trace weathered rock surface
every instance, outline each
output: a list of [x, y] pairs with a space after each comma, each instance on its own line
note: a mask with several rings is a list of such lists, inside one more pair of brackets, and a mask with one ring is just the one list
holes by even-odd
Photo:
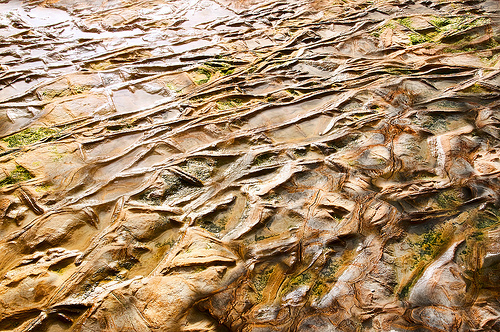
[[486, 0], [462, 1], [311, 0], [251, 1], [6, 0], [0, 2], [0, 331], [203, 331], [207, 332], [322, 331], [500, 331], [500, 119], [499, 2]]

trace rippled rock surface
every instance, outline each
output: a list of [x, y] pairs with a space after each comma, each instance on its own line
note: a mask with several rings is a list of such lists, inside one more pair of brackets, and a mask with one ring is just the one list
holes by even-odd
[[246, 332], [295, 331], [500, 331], [500, 114], [500, 5], [498, 1], [396, 0], [283, 1], [177, 0], [167, 1], [89, 0], [0, 1], [0, 331], [239, 331]]

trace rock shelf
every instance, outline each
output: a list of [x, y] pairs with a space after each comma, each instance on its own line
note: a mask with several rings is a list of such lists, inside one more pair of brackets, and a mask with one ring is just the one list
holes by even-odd
[[0, 0], [0, 276], [0, 331], [151, 331], [260, 332], [283, 331], [500, 331], [500, 179], [500, 3], [492, 0], [329, 0], [198, 0], [142, 1], [120, 0]]

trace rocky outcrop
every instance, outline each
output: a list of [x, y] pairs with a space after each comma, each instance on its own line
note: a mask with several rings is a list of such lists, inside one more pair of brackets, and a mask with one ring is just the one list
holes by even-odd
[[424, 1], [228, 1], [224, 0], [180, 1], [10, 1], [0, 1], [0, 226], [0, 331], [243, 331], [495, 331], [500, 329], [499, 278], [500, 247], [499, 174], [499, 49], [498, 3], [486, 0], [462, 2]]

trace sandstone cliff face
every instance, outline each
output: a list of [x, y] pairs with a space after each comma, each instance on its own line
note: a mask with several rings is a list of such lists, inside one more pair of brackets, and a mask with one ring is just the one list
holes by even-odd
[[500, 331], [500, 237], [499, 184], [500, 164], [500, 42], [498, 1], [384, 0], [183, 1], [55, 0], [0, 2], [0, 138], [0, 331], [253, 331]]

